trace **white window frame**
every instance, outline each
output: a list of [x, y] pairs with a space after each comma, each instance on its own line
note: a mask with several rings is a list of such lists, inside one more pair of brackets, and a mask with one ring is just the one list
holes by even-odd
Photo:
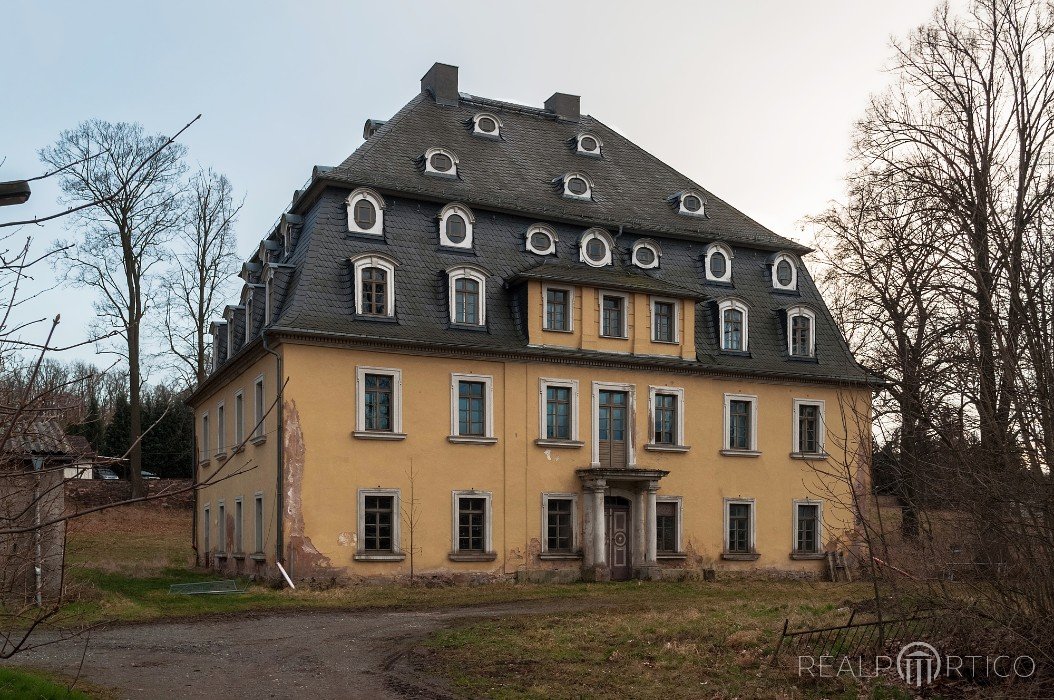
[[[823, 501], [819, 499], [809, 498], [792, 500], [792, 533], [791, 551], [792, 555], [807, 556], [821, 556], [824, 548], [823, 541], [824, 532], [823, 517]], [[799, 522], [798, 505], [813, 505], [817, 506], [817, 524], [816, 541], [817, 547], [815, 552], [804, 552], [797, 549], [797, 544], [798, 540], [797, 535]]]
[[264, 326], [269, 326], [271, 322], [271, 317], [272, 303], [271, 299], [273, 288], [273, 268], [268, 267], [267, 271], [264, 274]]
[[238, 307], [229, 307], [229, 317], [226, 324], [227, 337], [226, 352], [226, 359], [229, 360], [234, 353], [234, 325], [235, 309]]
[[244, 318], [244, 341], [246, 344], [250, 341], [252, 326], [253, 301], [255, 285], [246, 285], [246, 293], [245, 300], [243, 305], [245, 309]]
[[[722, 242], [713, 242], [706, 247], [704, 257], [704, 268], [705, 276], [708, 281], [730, 283], [732, 279], [733, 260], [734, 256], [730, 247]], [[717, 252], [722, 253], [726, 259], [726, 266], [725, 275], [721, 277], [711, 275], [710, 262], [712, 255]]]
[[636, 384], [593, 381], [591, 385], [591, 413], [592, 417], [591, 436], [591, 467], [600, 467], [599, 452], [599, 395], [602, 390], [622, 391], [628, 393], [627, 410], [627, 468], [636, 468], [636, 448], [635, 441], [636, 419]]
[[657, 540], [656, 538], [655, 549], [658, 558], [669, 557], [678, 557], [682, 556], [684, 552], [683, 545], [683, 496], [656, 496], [656, 504], [665, 503], [671, 503], [675, 504], [676, 510], [676, 516], [675, 543], [676, 549], [672, 552], [659, 552]]
[[[347, 214], [347, 226], [349, 232], [371, 235], [383, 236], [384, 228], [384, 212], [386, 205], [384, 198], [377, 192], [369, 188], [358, 188], [350, 193], [345, 202]], [[362, 200], [368, 201], [375, 207], [376, 213], [374, 225], [369, 228], [360, 227], [355, 220], [354, 213], [355, 205]]]
[[[254, 509], [253, 513], [254, 523], [254, 549], [253, 554], [263, 554], [266, 539], [264, 531], [266, 520], [266, 513], [264, 509], [264, 496], [262, 492], [258, 491], [253, 496]], [[256, 517], [259, 512], [259, 518]]]
[[[452, 526], [451, 552], [456, 555], [460, 552], [459, 545], [458, 528], [459, 502], [460, 498], [485, 498], [484, 556], [494, 554], [492, 538], [493, 512], [493, 504], [492, 491], [479, 491], [474, 490], [452, 490], [452, 516], [451, 520]], [[471, 550], [469, 554], [476, 554], [475, 550]]]
[[[525, 236], [525, 250], [534, 254], [546, 256], [555, 254], [558, 237], [555, 231], [552, 227], [542, 224], [533, 224], [527, 228]], [[539, 233], [548, 237], [549, 245], [544, 249], [539, 249], [532, 246], [532, 237]]]
[[[487, 273], [479, 267], [467, 265], [460, 265], [446, 269], [448, 284], [448, 309], [450, 323], [460, 326], [485, 326], [487, 306], [486, 302], [487, 288]], [[476, 281], [479, 285], [479, 302], [478, 323], [472, 324], [456, 321], [455, 287], [457, 279], [470, 279]]]
[[211, 532], [212, 528], [211, 513], [211, 502], [206, 502], [203, 507], [204, 530], [203, 533], [203, 547], [207, 562], [207, 558], [211, 552], [212, 542]]
[[[723, 433], [721, 454], [728, 456], [760, 456], [757, 446], [758, 399], [756, 395], [725, 393], [723, 401]], [[730, 405], [731, 401], [746, 401], [751, 404], [750, 427], [750, 446], [746, 449], [732, 448], [730, 444]]]
[[[629, 338], [628, 325], [629, 307], [631, 299], [629, 294], [621, 292], [617, 292], [600, 289], [597, 296], [598, 304], [598, 337], [606, 339], [625, 340]], [[623, 299], [621, 335], [617, 336], [604, 335], [603, 305], [605, 297], [619, 297]]]
[[[451, 373], [450, 395], [451, 399], [450, 407], [451, 429], [448, 441], [458, 443], [492, 443], [497, 442], [494, 432], [494, 405], [493, 376], [476, 374], [460, 373]], [[459, 385], [463, 381], [484, 383], [485, 415], [484, 436], [462, 436], [459, 432]]]
[[[579, 252], [580, 260], [591, 267], [605, 267], [612, 264], [613, 254], [614, 242], [611, 236], [606, 230], [599, 228], [590, 228], [581, 235], [579, 242]], [[586, 246], [592, 239], [599, 239], [605, 244], [605, 255], [601, 261], [593, 261], [586, 253]]]
[[244, 390], [240, 389], [235, 392], [234, 397], [235, 410], [234, 417], [235, 429], [233, 447], [237, 448], [242, 445], [245, 439], [245, 423]]
[[[575, 379], [544, 378], [539, 378], [539, 424], [538, 443], [545, 444], [575, 442], [579, 442], [579, 382]], [[570, 416], [571, 422], [571, 434], [568, 440], [547, 437], [547, 390], [550, 386], [555, 387], [565, 387], [571, 390]]]
[[[718, 302], [718, 340], [721, 351], [726, 352], [749, 352], [749, 307], [739, 299], [727, 298]], [[742, 340], [742, 348], [737, 350], [725, 347], [724, 318], [724, 312], [729, 309], [741, 311], [743, 315]]]
[[201, 432], [201, 445], [202, 453], [199, 461], [209, 461], [212, 457], [211, 449], [210, 424], [209, 413], [206, 411], [201, 414], [200, 420]]
[[[395, 314], [395, 263], [388, 257], [373, 253], [355, 256], [348, 259], [353, 268], [353, 274], [355, 309], [355, 313], [362, 316], [378, 318], [393, 318]], [[388, 280], [386, 288], [386, 315], [363, 314], [362, 283], [362, 275], [364, 270], [373, 267], [384, 270], [387, 275]]]
[[[756, 525], [757, 517], [756, 498], [735, 498], [723, 498], [723, 555], [756, 555]], [[730, 505], [750, 505], [749, 532], [749, 552], [731, 552], [729, 539]]]
[[[681, 303], [679, 299], [656, 296], [649, 297], [649, 310], [651, 333], [651, 341], [664, 344], [680, 344], [680, 325]], [[668, 303], [673, 305], [673, 339], [669, 341], [665, 340], [661, 340], [656, 337], [655, 310], [655, 303]]]
[[[220, 338], [220, 334], [226, 334], [227, 322], [225, 321], [218, 321], [212, 338], [213, 345], [212, 349], [213, 359], [213, 371], [216, 371], [221, 364], [218, 346], [218, 342]], [[221, 330], [220, 326], [224, 326]]]
[[[262, 374], [255, 378], [253, 383], [254, 391], [254, 418], [255, 420], [252, 435], [253, 442], [262, 442], [266, 435], [264, 422], [267, 411], [265, 388], [265, 376]], [[258, 403], [256, 399], [258, 391], [261, 399]]]
[[[770, 271], [771, 275], [771, 281], [773, 289], [785, 291], [793, 291], [797, 289], [797, 283], [798, 273], [796, 259], [788, 253], [779, 253], [773, 260]], [[790, 264], [792, 272], [792, 277], [789, 285], [783, 285], [779, 283], [777, 275], [777, 267], [781, 261], [786, 261]]]
[[[661, 248], [654, 240], [642, 239], [635, 242], [632, 247], [631, 259], [634, 266], [643, 269], [657, 269], [660, 265], [660, 259], [662, 255]], [[652, 262], [647, 264], [640, 263], [637, 259], [637, 255], [640, 249], [650, 249], [653, 254], [654, 258]]]
[[[686, 448], [686, 442], [684, 433], [685, 417], [685, 390], [681, 387], [649, 385], [648, 422], [649, 431], [646, 449], [655, 450]], [[660, 394], [677, 396], [677, 411], [676, 442], [672, 445], [659, 444], [654, 442], [655, 424], [656, 397]]]
[[567, 556], [572, 557], [577, 557], [581, 547], [578, 523], [579, 497], [578, 493], [567, 493], [547, 492], [541, 494], [541, 552], [542, 556], [549, 554], [547, 525], [548, 519], [548, 508], [550, 500], [571, 500], [572, 542], [570, 552], [559, 551], [552, 552], [552, 556], [557, 557]]
[[218, 537], [217, 554], [225, 556], [228, 554], [226, 547], [226, 505], [224, 499], [219, 499], [217, 503], [217, 512], [218, 520], [217, 533]]
[[[786, 325], [787, 347], [788, 356], [796, 358], [815, 358], [816, 319], [816, 315], [813, 310], [805, 306], [800, 305], [796, 305], [786, 309]], [[810, 320], [808, 344], [809, 351], [808, 355], [798, 355], [793, 353], [793, 319], [797, 316], [804, 316]]]
[[[403, 430], [403, 381], [401, 369], [369, 366], [357, 366], [355, 383], [356, 389], [356, 402], [355, 437], [371, 439], [401, 439], [406, 438]], [[392, 404], [392, 431], [367, 431], [365, 424], [365, 379], [367, 374], [384, 375], [391, 377], [393, 381]]]
[[[603, 153], [603, 142], [594, 132], [581, 132], [575, 136], [575, 143], [576, 153], [592, 157], [602, 157]], [[594, 139], [597, 143], [596, 149], [592, 151], [585, 149], [582, 145], [582, 140], [587, 137]]]
[[[542, 320], [543, 330], [554, 332], [569, 333], [574, 331], [574, 320], [576, 288], [557, 284], [543, 284], [542, 289]], [[568, 323], [566, 329], [553, 328], [548, 325], [548, 315], [547, 311], [548, 301], [548, 292], [552, 290], [564, 291], [568, 293], [568, 302], [567, 315]]]
[[[424, 173], [434, 176], [448, 178], [454, 178], [458, 177], [459, 160], [455, 154], [448, 149], [440, 147], [431, 147], [424, 152]], [[432, 166], [431, 161], [433, 155], [442, 153], [448, 156], [452, 162], [452, 166], [450, 170], [445, 172], [437, 170]]]
[[[576, 171], [565, 174], [560, 180], [562, 193], [565, 198], [584, 201], [592, 201], [593, 182], [588, 176], [581, 172]], [[569, 188], [569, 181], [574, 178], [578, 178], [583, 180], [586, 184], [586, 191], [581, 194], [575, 194]]]
[[[395, 561], [402, 560], [405, 556], [401, 548], [401, 524], [402, 520], [401, 501], [401, 490], [397, 488], [362, 488], [357, 491], [357, 531], [355, 560], [376, 561]], [[366, 496], [381, 496], [393, 498], [392, 547], [391, 551], [373, 551], [364, 549], [365, 537], [365, 500]]]
[[[802, 399], [794, 398], [792, 404], [792, 441], [791, 456], [801, 458], [815, 458], [826, 457], [825, 432], [825, 401], [817, 399]], [[800, 427], [799, 418], [801, 406], [817, 406], [818, 410], [817, 443], [818, 451], [813, 453], [804, 453], [799, 450]]]
[[225, 422], [226, 416], [225, 405], [225, 401], [218, 401], [216, 408], [216, 430], [217, 440], [215, 457], [222, 457], [226, 455], [226, 427]]
[[[473, 212], [465, 205], [457, 202], [448, 204], [442, 208], [437, 216], [439, 224], [439, 243], [441, 247], [472, 250], [473, 246], [475, 218]], [[458, 243], [451, 241], [447, 234], [447, 221], [452, 214], [460, 214], [466, 221], [466, 232], [465, 239]]]
[[[702, 194], [694, 190], [687, 190], [680, 193], [677, 198], [678, 206], [678, 213], [682, 215], [702, 218], [706, 218], [706, 201]], [[696, 196], [700, 201], [700, 208], [696, 211], [691, 211], [684, 206], [684, 199], [689, 196]]]
[[[481, 112], [476, 114], [472, 117], [473, 127], [472, 134], [486, 138], [500, 139], [503, 123], [496, 115], [486, 112]], [[479, 127], [479, 121], [484, 118], [488, 118], [494, 121], [496, 127], [493, 132], [486, 132]]]
[[237, 496], [234, 501], [235, 509], [234, 538], [233, 554], [237, 555], [244, 554], [244, 525], [243, 521], [244, 515], [244, 501], [242, 496]]

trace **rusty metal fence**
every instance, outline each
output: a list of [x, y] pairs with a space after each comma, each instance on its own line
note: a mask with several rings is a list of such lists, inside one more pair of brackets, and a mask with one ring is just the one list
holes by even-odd
[[876, 653], [894, 643], [901, 644], [912, 641], [925, 641], [951, 632], [952, 621], [931, 610], [915, 612], [909, 616], [891, 619], [856, 621], [856, 612], [852, 613], [847, 623], [837, 626], [789, 631], [789, 620], [785, 620], [771, 662], [774, 667], [778, 662], [780, 654], [790, 652], [797, 656], [828, 657], [852, 657], [869, 653]]

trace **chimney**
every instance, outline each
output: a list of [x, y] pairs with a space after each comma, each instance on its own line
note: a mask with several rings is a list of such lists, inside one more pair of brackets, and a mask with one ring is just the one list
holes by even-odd
[[576, 95], [565, 94], [557, 92], [545, 101], [544, 105], [545, 109], [554, 112], [558, 118], [571, 121], [578, 121], [580, 117], [580, 97]]
[[436, 62], [421, 79], [421, 91], [430, 93], [435, 100], [437, 104], [447, 106], [456, 106], [458, 102], [458, 67]]

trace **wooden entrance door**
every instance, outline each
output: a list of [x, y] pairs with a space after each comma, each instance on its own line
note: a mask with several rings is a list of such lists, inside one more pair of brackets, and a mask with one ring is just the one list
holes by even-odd
[[628, 455], [627, 443], [628, 421], [628, 392], [602, 390], [599, 394], [598, 417], [598, 444], [599, 464], [603, 467], [626, 467]]
[[630, 504], [627, 499], [620, 497], [607, 497], [605, 501], [606, 537], [607, 556], [612, 580], [626, 580], [631, 578], [632, 573], [630, 525]]

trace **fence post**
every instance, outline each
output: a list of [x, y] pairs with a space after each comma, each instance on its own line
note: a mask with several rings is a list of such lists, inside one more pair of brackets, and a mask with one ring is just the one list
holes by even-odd
[[772, 658], [771, 666], [776, 666], [778, 661], [778, 655], [780, 650], [788, 628], [789, 618], [785, 618], [785, 620], [781, 634]]

